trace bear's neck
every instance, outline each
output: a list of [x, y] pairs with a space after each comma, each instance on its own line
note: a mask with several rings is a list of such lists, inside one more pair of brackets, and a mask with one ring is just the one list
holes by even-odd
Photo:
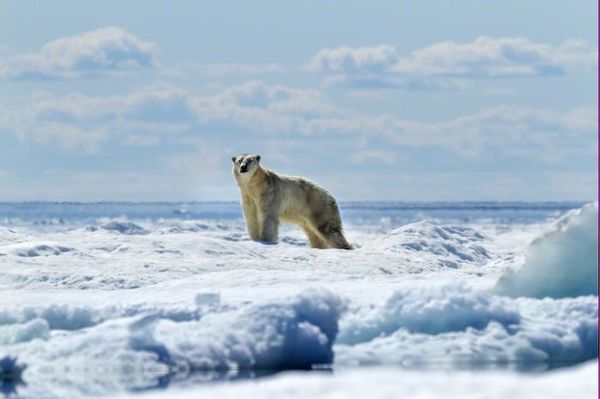
[[255, 189], [264, 186], [268, 179], [269, 171], [265, 169], [260, 166], [258, 166], [256, 170], [249, 179], [239, 179], [238, 181], [239, 185], [243, 188], [248, 188]]

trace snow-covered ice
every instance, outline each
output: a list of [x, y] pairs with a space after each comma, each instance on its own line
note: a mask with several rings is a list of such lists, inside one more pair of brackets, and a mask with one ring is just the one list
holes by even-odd
[[540, 297], [559, 297], [598, 294], [597, 276], [598, 242], [598, 206], [597, 202], [570, 212], [558, 220], [552, 229], [537, 238], [530, 246], [527, 252], [525, 263], [515, 271], [509, 270], [500, 279], [497, 286], [498, 292], [515, 296], [522, 295]]
[[[332, 398], [336, 399], [355, 398], [385, 399], [396, 398], [438, 399], [493, 398], [561, 399], [570, 398], [596, 398], [598, 369], [597, 362], [589, 362], [583, 365], [568, 369], [540, 374], [517, 375], [505, 372], [443, 371], [410, 371], [387, 368], [371, 368], [342, 370], [333, 374], [323, 373], [306, 374], [295, 372], [284, 373], [267, 380], [248, 381], [212, 386], [199, 386], [189, 389], [174, 389], [169, 392], [169, 398], [176, 399], [215, 397], [222, 399], [252, 398], [259, 399], [284, 398], [288, 399], [311, 398]], [[164, 391], [141, 396], [145, 399], [164, 398]], [[121, 399], [130, 397], [122, 395]]]
[[[284, 226], [278, 245], [265, 245], [248, 240], [237, 203], [160, 204], [25, 204], [0, 204], [0, 374], [21, 375], [23, 384], [3, 385], [2, 392], [16, 391], [21, 397], [73, 397], [126, 394], [172, 385], [174, 395], [218, 396], [301, 397], [370, 393], [372, 397], [407, 396], [438, 397], [441, 387], [452, 385], [447, 397], [485, 397], [493, 393], [490, 383], [508, 395], [526, 397], [543, 388], [556, 397], [570, 389], [583, 395], [595, 393], [591, 382], [597, 350], [597, 204], [455, 203], [351, 203], [341, 205], [347, 237], [358, 248], [354, 251], [310, 249], [300, 230]], [[269, 374], [284, 370], [316, 368], [334, 371]], [[262, 377], [254, 382], [216, 383], [216, 381]], [[567, 367], [538, 375], [533, 371]], [[409, 382], [400, 386], [390, 384], [398, 378]]]

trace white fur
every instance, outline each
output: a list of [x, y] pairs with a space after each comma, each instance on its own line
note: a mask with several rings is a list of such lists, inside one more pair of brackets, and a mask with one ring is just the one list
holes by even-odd
[[307, 180], [299, 177], [284, 176], [262, 167], [260, 163], [260, 156], [244, 154], [233, 158], [233, 174], [240, 189], [242, 206], [247, 227], [250, 238], [257, 241], [274, 242], [278, 240], [278, 227], [280, 221], [296, 224], [304, 230], [313, 248], [333, 248], [352, 249], [351, 245], [347, 242], [343, 234], [341, 221], [338, 208], [335, 200], [326, 190]]

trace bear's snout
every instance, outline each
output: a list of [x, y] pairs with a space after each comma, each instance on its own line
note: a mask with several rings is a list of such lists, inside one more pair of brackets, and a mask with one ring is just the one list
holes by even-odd
[[240, 173], [246, 173], [248, 170], [248, 165], [242, 165], [240, 168]]

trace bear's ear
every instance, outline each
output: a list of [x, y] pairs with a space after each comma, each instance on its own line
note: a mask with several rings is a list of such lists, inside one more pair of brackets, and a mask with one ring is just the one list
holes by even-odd
[[236, 158], [238, 157], [233, 156], [231, 159], [234, 164], [236, 162]]
[[259, 156], [258, 154], [256, 157], [257, 162], [260, 162], [261, 158], [260, 154]]

